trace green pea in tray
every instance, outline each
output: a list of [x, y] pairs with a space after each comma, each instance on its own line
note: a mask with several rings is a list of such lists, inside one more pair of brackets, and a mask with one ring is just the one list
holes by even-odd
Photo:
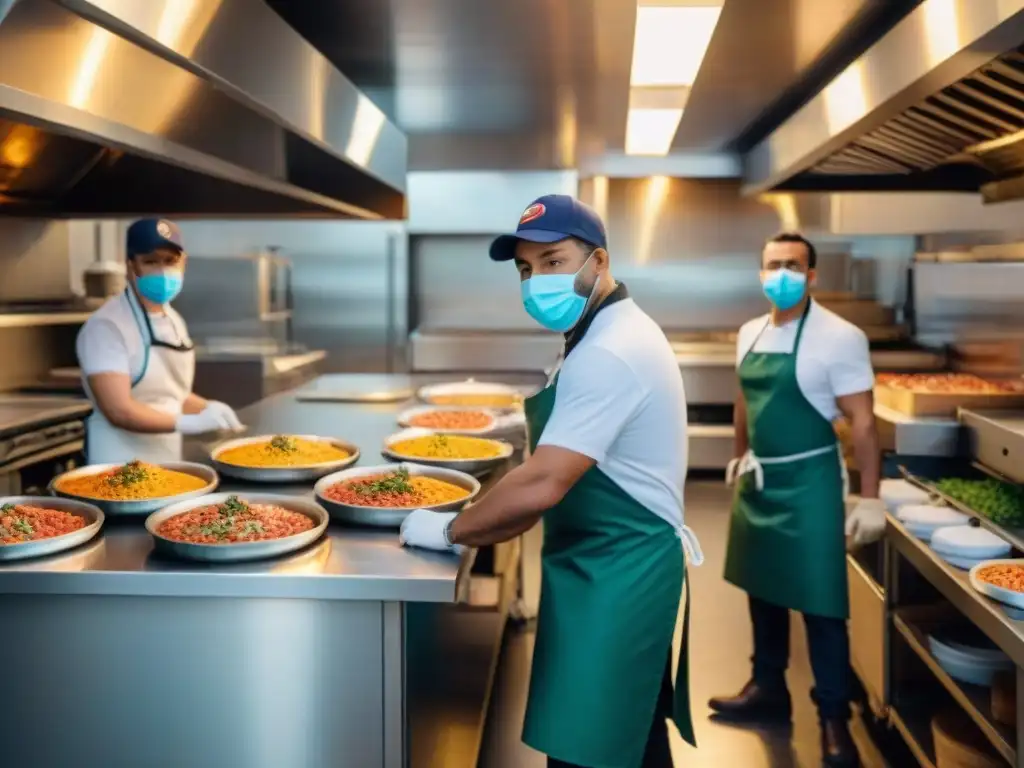
[[1019, 486], [988, 477], [979, 479], [948, 478], [937, 481], [934, 485], [940, 492], [961, 503], [995, 523], [1006, 528], [1024, 528], [1024, 490]]

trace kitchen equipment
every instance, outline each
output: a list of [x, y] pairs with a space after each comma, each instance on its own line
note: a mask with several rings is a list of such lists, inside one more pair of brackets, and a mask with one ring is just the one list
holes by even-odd
[[900, 507], [896, 514], [897, 517], [912, 534], [923, 540], [928, 541], [935, 532], [941, 528], [951, 526], [964, 525], [970, 520], [969, 516], [949, 507], [937, 506], [925, 504], [908, 504]]
[[69, 498], [87, 502], [96, 505], [110, 517], [147, 515], [168, 505], [196, 498], [212, 493], [220, 482], [215, 470], [205, 465], [191, 462], [165, 462], [158, 465], [162, 468], [195, 476], [205, 481], [205, 486], [194, 491], [169, 497], [134, 500], [108, 500], [81, 497], [61, 491], [59, 487], [60, 481], [105, 472], [123, 466], [119, 464], [95, 464], [72, 470], [54, 478], [49, 487], [50, 493], [63, 498]]
[[77, 547], [89, 541], [99, 533], [104, 521], [103, 512], [95, 505], [69, 499], [57, 499], [52, 497], [30, 496], [13, 496], [0, 498], [0, 506], [7, 504], [20, 505], [30, 505], [62, 511], [84, 518], [87, 524], [82, 528], [60, 536], [15, 544], [0, 545], [0, 562], [4, 562], [51, 555]]
[[211, 462], [220, 475], [251, 482], [282, 483], [312, 481], [355, 464], [360, 459], [360, 450], [355, 444], [335, 438], [305, 435], [294, 436], [309, 441], [327, 443], [347, 453], [347, 458], [334, 461], [295, 467], [258, 467], [242, 466], [225, 462], [217, 459], [223, 452], [232, 448], [255, 443], [264, 443], [273, 439], [273, 435], [263, 435], [233, 439], [217, 444], [211, 451]]
[[933, 533], [930, 543], [931, 548], [941, 555], [965, 559], [982, 560], [1003, 557], [1009, 554], [1012, 548], [1010, 544], [987, 529], [970, 525], [940, 528]]
[[902, 413], [913, 416], [956, 416], [959, 408], [986, 409], [996, 408], [1003, 409], [1024, 406], [1024, 393], [1011, 392], [1001, 393], [945, 392], [925, 392], [894, 388], [883, 384], [876, 384], [874, 391], [875, 403], [890, 408]]
[[398, 527], [413, 508], [393, 508], [356, 506], [334, 501], [324, 496], [325, 490], [339, 483], [355, 481], [363, 478], [391, 473], [403, 468], [413, 477], [420, 476], [433, 478], [468, 490], [468, 496], [457, 500], [423, 507], [435, 511], [457, 511], [473, 500], [480, 491], [481, 485], [477, 479], [466, 473], [443, 468], [410, 463], [402, 463], [368, 467], [351, 468], [337, 472], [320, 479], [314, 487], [314, 493], [318, 501], [328, 512], [332, 520], [345, 523], [378, 527]]
[[501, 454], [488, 458], [464, 459], [430, 458], [406, 456], [397, 453], [391, 448], [394, 444], [406, 440], [427, 436], [436, 435], [434, 431], [426, 429], [413, 428], [404, 430], [387, 438], [381, 452], [384, 457], [397, 462], [408, 462], [460, 471], [477, 477], [487, 474], [510, 458], [514, 450], [512, 444], [502, 441], [494, 441], [501, 447]]
[[959, 412], [959, 420], [968, 431], [974, 456], [983, 465], [1018, 483], [1024, 483], [1024, 411], [986, 411], [965, 408]]
[[893, 514], [897, 513], [901, 506], [913, 504], [919, 505], [928, 503], [930, 496], [926, 491], [902, 479], [887, 479], [880, 482], [880, 498], [885, 502], [889, 512]]
[[91, 303], [102, 303], [107, 299], [120, 293], [126, 288], [126, 269], [124, 264], [107, 261], [97, 261], [90, 264], [83, 272], [83, 280], [86, 299]]
[[965, 714], [958, 710], [948, 710], [941, 713], [932, 719], [932, 731], [936, 760], [936, 768], [1004, 768], [1005, 763]]
[[1012, 669], [1014, 664], [1007, 656], [997, 649], [989, 648], [976, 648], [960, 644], [955, 645], [944, 642], [941, 636], [932, 635], [928, 637], [930, 651], [935, 659], [952, 679], [972, 685], [990, 686], [996, 673]]
[[249, 561], [276, 557], [302, 549], [319, 539], [326, 530], [329, 520], [327, 513], [321, 506], [310, 500], [298, 496], [261, 494], [244, 494], [241, 498], [252, 504], [274, 505], [308, 516], [314, 523], [314, 528], [294, 535], [278, 539], [228, 544], [205, 544], [181, 542], [165, 538], [158, 533], [159, 527], [170, 518], [202, 506], [221, 504], [237, 494], [221, 493], [202, 496], [173, 504], [151, 514], [145, 521], [146, 530], [153, 536], [155, 551], [183, 559], [221, 563]]
[[43, 495], [46, 487], [53, 476], [74, 466], [81, 458], [84, 447], [85, 419], [93, 408], [87, 400], [79, 398], [20, 395], [0, 395], [0, 495]]
[[415, 392], [410, 378], [391, 375], [369, 374], [328, 374], [317, 378], [296, 392], [296, 397], [299, 401], [312, 402], [339, 402], [382, 403], [399, 402], [411, 399]]

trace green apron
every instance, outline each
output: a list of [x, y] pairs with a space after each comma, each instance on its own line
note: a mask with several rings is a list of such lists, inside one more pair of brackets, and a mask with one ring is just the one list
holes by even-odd
[[725, 569], [726, 580], [766, 602], [813, 615], [846, 619], [849, 613], [844, 528], [845, 507], [842, 456], [832, 424], [802, 395], [797, 378], [797, 354], [810, 307], [800, 319], [792, 353], [757, 353], [751, 348], [739, 365], [738, 374], [746, 405], [749, 451], [745, 471], [742, 463], [733, 505]]
[[[545, 513], [541, 598], [523, 741], [550, 757], [591, 768], [633, 768], [640, 766], [672, 644], [683, 582], [687, 587], [682, 643], [676, 678], [672, 717], [684, 739], [695, 745], [690, 713], [687, 663], [689, 599], [682, 542], [673, 527], [633, 499], [595, 465], [570, 490], [560, 503]], [[531, 449], [535, 448], [555, 404], [556, 380], [525, 403]]]

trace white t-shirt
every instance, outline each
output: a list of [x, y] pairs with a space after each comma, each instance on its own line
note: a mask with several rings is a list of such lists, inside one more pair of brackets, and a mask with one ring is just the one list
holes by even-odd
[[[145, 359], [144, 330], [140, 330], [126, 295], [122, 294], [109, 300], [86, 321], [76, 339], [76, 350], [83, 378], [101, 373], [123, 373], [129, 375], [133, 383], [141, 373]], [[173, 344], [185, 344], [190, 343], [185, 322], [173, 308], [166, 306], [166, 314], [150, 314], [149, 318], [155, 339]], [[140, 313], [138, 321], [144, 322]]]
[[674, 352], [660, 327], [630, 299], [624, 299], [599, 312], [582, 340], [565, 360], [558, 377], [554, 408], [538, 444], [561, 447], [587, 456], [596, 461], [598, 467], [628, 495], [677, 529], [683, 522], [683, 491], [687, 470], [687, 410], [682, 378]]
[[[841, 414], [836, 398], [871, 390], [875, 384], [867, 337], [859, 328], [813, 301], [806, 321], [797, 356], [796, 371], [798, 384], [805, 398], [831, 423]], [[737, 369], [751, 347], [756, 352], [792, 352], [799, 323], [799, 318], [777, 327], [772, 324], [767, 314], [745, 323], [739, 331], [737, 342]]]

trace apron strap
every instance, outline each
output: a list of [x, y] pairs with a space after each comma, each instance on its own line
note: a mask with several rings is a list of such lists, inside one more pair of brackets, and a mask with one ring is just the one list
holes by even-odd
[[704, 556], [697, 537], [693, 530], [684, 524], [676, 528], [676, 534], [682, 543], [685, 556], [686, 562], [698, 567], [704, 563]]

